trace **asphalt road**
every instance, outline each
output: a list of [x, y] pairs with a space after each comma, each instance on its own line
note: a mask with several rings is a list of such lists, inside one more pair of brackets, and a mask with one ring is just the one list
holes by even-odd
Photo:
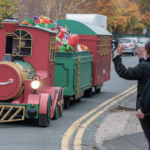
[[[69, 109], [65, 109], [62, 117], [57, 120], [52, 120], [50, 126], [45, 128], [37, 127], [32, 124], [28, 122], [17, 122], [0, 124], [0, 150], [9, 150], [7, 149], [16, 150], [71, 150], [75, 150], [74, 145], [74, 140], [76, 136], [78, 129], [80, 129], [80, 124], [73, 133], [71, 137], [69, 138], [68, 147], [62, 149], [62, 139], [66, 136], [65, 133], [75, 121], [97, 107], [99, 105], [111, 98], [126, 90], [135, 85], [136, 85], [137, 81], [127, 81], [123, 79], [119, 78], [114, 69], [114, 66], [112, 62], [111, 67], [111, 80], [105, 83], [102, 89], [100, 94], [95, 94], [90, 98], [82, 98], [81, 103], [73, 103]], [[103, 121], [107, 114], [107, 111], [106, 114], [98, 117], [92, 123], [87, 126], [84, 132], [81, 140], [82, 142], [80, 146], [82, 146], [82, 150], [94, 149], [92, 147], [96, 144], [95, 137], [96, 131], [98, 127], [96, 125]], [[123, 62], [126, 67], [131, 67], [135, 66], [138, 62], [137, 56], [133, 56], [127, 55], [129, 56], [123, 56]], [[108, 112], [116, 106], [116, 104], [108, 108]], [[92, 114], [92, 115], [86, 118], [88, 119], [96, 114]], [[86, 121], [85, 118], [82, 123]]]

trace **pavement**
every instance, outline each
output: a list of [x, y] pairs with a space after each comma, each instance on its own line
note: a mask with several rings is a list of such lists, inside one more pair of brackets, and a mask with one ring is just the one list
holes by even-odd
[[137, 94], [136, 93], [134, 94], [129, 98], [121, 103], [118, 107], [119, 110], [121, 110], [125, 109], [127, 111], [136, 111], [136, 100]]
[[96, 137], [97, 149], [100, 150], [148, 150], [148, 143], [143, 132], [140, 124], [139, 121], [136, 116], [136, 107], [135, 109], [136, 103], [136, 92], [135, 94], [121, 103], [118, 107], [116, 107], [115, 111], [111, 112], [103, 122], [100, 126], [100, 127], [97, 131]]
[[107, 150], [148, 150], [148, 146], [147, 142], [143, 133], [135, 133], [137, 134], [126, 135], [112, 140], [105, 143], [105, 148], [106, 146]]

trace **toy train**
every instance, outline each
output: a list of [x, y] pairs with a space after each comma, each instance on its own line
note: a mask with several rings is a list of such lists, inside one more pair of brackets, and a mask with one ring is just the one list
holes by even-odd
[[[79, 35], [79, 42], [84, 45], [88, 46], [89, 50], [80, 52], [56, 52], [56, 32], [45, 28], [25, 25], [19, 26], [19, 22], [13, 19], [7, 19], [2, 21], [3, 28], [0, 28], [0, 43], [1, 47], [0, 52], [0, 91], [0, 123], [25, 120], [25, 118], [34, 119], [38, 126], [47, 126], [53, 118], [56, 119], [62, 115], [63, 111], [63, 104], [67, 109], [70, 105], [70, 97], [80, 102], [80, 99], [83, 95], [92, 96], [92, 87], [94, 87], [96, 93], [99, 93], [104, 82], [110, 79], [111, 44], [112, 35], [107, 31], [101, 27], [69, 20], [59, 20], [58, 23], [62, 26], [68, 25], [72, 33]], [[80, 30], [76, 30], [75, 26], [78, 26]]]
[[[54, 82], [55, 48], [55, 40], [56, 32], [49, 30], [31, 27], [19, 27], [19, 22], [14, 19], [6, 19], [2, 21], [3, 28], [0, 28], [0, 43], [1, 47], [0, 52], [0, 111], [0, 123], [8, 122], [25, 120], [25, 118], [33, 119], [38, 125], [44, 127], [50, 124], [52, 118], [56, 119], [62, 115], [63, 111], [63, 102], [64, 104], [63, 95], [63, 88], [59, 87], [54, 87]], [[17, 55], [12, 53], [12, 45], [14, 49], [18, 50]], [[42, 39], [43, 36], [46, 39]]]

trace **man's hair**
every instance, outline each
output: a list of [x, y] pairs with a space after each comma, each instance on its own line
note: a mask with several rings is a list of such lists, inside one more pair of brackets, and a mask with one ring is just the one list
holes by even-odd
[[146, 42], [148, 43], [145, 44], [145, 48], [147, 51], [149, 55], [150, 53], [150, 40]]

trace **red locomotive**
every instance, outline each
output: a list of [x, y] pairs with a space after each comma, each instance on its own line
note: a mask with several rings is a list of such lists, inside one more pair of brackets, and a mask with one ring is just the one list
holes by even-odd
[[35, 27], [23, 26], [19, 26], [19, 22], [14, 19], [6, 19], [2, 21], [3, 28], [0, 28], [0, 43], [1, 47], [0, 52], [0, 111], [0, 123], [7, 122], [24, 120], [27, 118], [33, 119], [38, 122], [38, 126], [47, 126], [50, 122], [52, 118], [56, 119], [63, 114], [63, 102], [64, 104], [63, 95], [63, 88], [58, 87], [54, 87], [54, 76], [55, 54], [55, 42], [56, 32], [49, 30]]

